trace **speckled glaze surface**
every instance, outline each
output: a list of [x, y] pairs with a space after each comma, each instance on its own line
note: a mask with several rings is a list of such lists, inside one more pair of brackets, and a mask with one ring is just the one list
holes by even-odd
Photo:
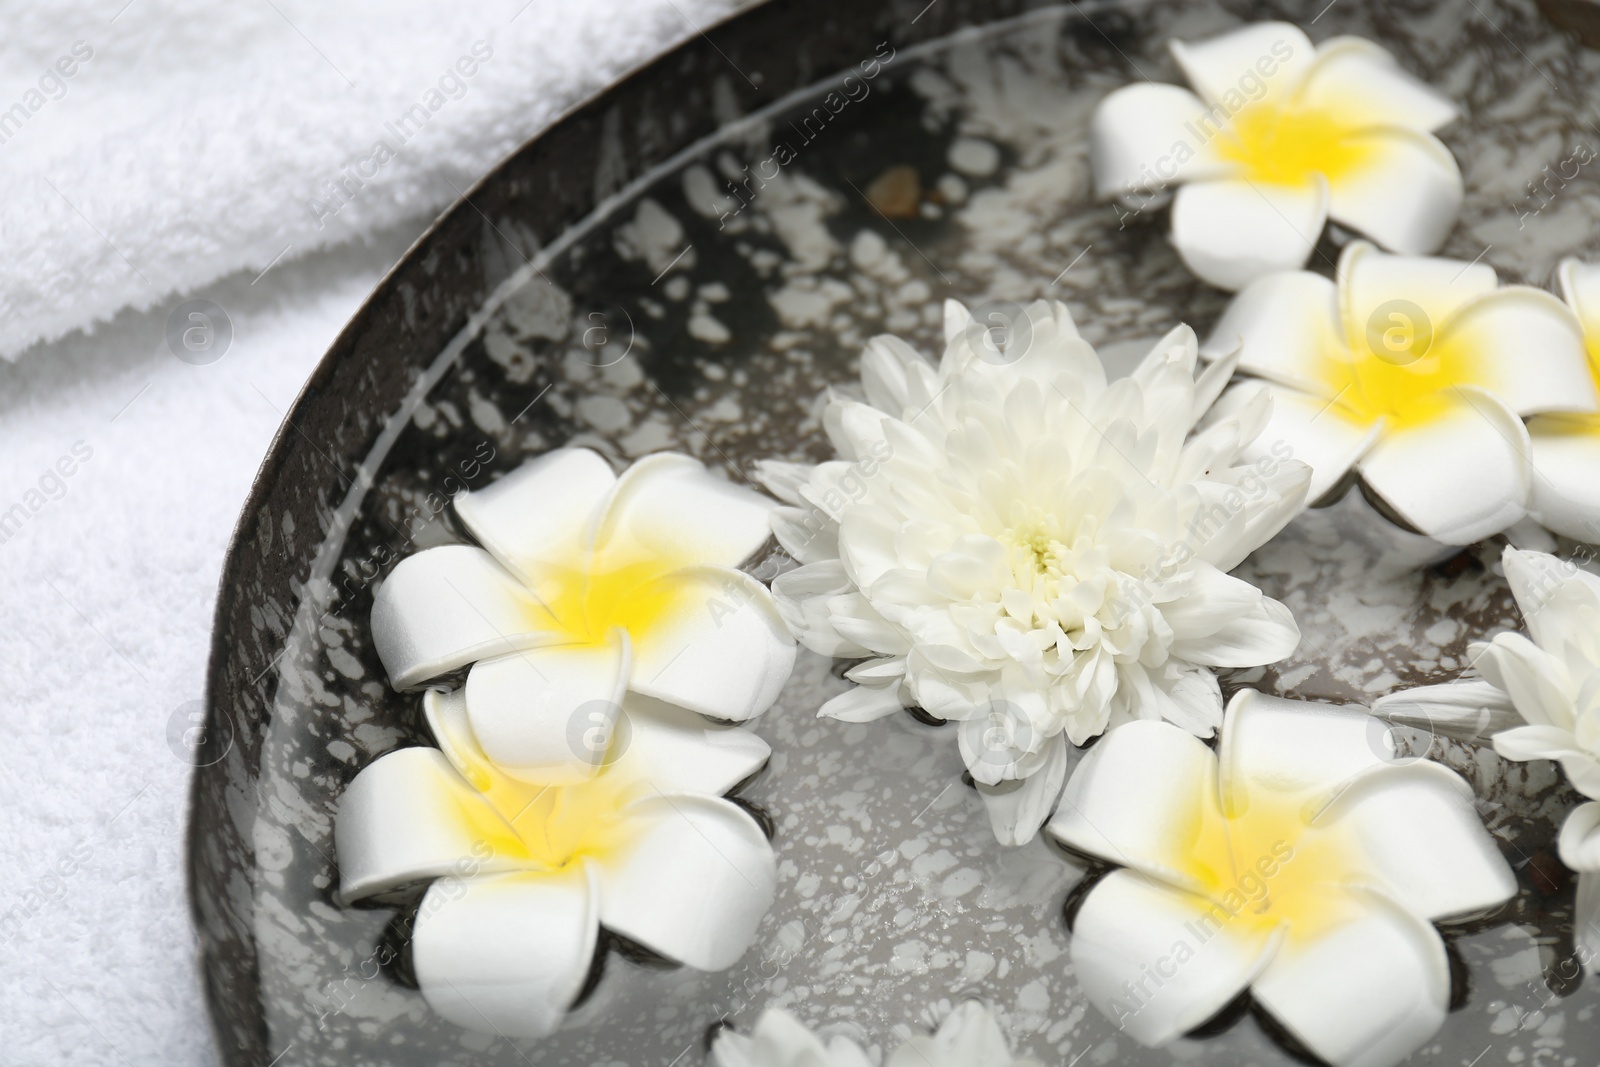
[[[724, 974], [659, 969], [612, 955], [596, 992], [550, 1040], [518, 1043], [445, 1024], [378, 959], [393, 909], [345, 909], [334, 899], [333, 810], [356, 771], [395, 746], [430, 743], [416, 697], [391, 691], [368, 638], [372, 590], [400, 557], [463, 537], [447, 502], [557, 445], [586, 444], [622, 463], [652, 450], [682, 449], [742, 480], [757, 457], [828, 458], [818, 416], [826, 388], [854, 389], [860, 343], [886, 330], [936, 352], [942, 300], [1067, 300], [1086, 336], [1124, 366], [1177, 321], [1207, 330], [1226, 299], [1189, 276], [1167, 243], [1165, 212], [1124, 213], [1090, 198], [1085, 124], [1100, 95], [1132, 79], [1177, 80], [1161, 43], [1256, 18], [1316, 19], [1314, 38], [1353, 32], [1376, 39], [1463, 105], [1464, 118], [1442, 132], [1466, 175], [1467, 206], [1444, 254], [1492, 263], [1505, 279], [1547, 285], [1561, 256], [1599, 251], [1600, 188], [1584, 175], [1534, 199], [1526, 184], [1600, 138], [1586, 102], [1600, 98], [1600, 58], [1543, 21], [1533, 3], [1340, 1], [1330, 6], [1215, 2], [1044, 7], [994, 0], [772, 4], [752, 10], [680, 48], [573, 115], [493, 172], [421, 240], [334, 345], [279, 433], [238, 527], [219, 602], [209, 693], [212, 728], [194, 788], [190, 879], [220, 1051], [228, 1064], [701, 1064], [712, 1024], [745, 1025], [774, 1005], [881, 1050], [972, 996], [993, 1005], [1017, 1048], [1048, 1063], [1270, 1065], [1292, 1062], [1245, 1011], [1218, 1035], [1143, 1051], [1085, 1003], [1070, 969], [1062, 907], [1084, 869], [1047, 845], [998, 847], [949, 737], [906, 716], [866, 726], [816, 719], [816, 707], [846, 686], [833, 663], [805, 652], [779, 704], [754, 724], [775, 755], [746, 795], [776, 818], [780, 895], [746, 958]], [[1294, 611], [1307, 638], [1290, 661], [1223, 679], [1294, 697], [1351, 701], [1457, 674], [1469, 639], [1518, 624], [1491, 542], [1430, 568], [1366, 537], [1347, 504], [1306, 515], [1241, 570]], [[1413, 1064], [1590, 1064], [1600, 1059], [1597, 983], [1571, 980], [1571, 880], [1552, 853], [1554, 830], [1575, 800], [1549, 764], [1505, 764], [1486, 750], [1433, 740], [1431, 753], [1466, 775], [1522, 886], [1518, 899], [1490, 920], [1448, 933], [1458, 971], [1458, 1008]], [[1342, 235], [1326, 236], [1311, 267], [1330, 274]], [[756, 173], [749, 204], [726, 190]]]

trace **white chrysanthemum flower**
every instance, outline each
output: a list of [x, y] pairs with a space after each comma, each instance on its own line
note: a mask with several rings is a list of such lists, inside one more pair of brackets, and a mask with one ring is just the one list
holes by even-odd
[[1171, 42], [1172, 55], [1193, 89], [1146, 82], [1117, 89], [1101, 102], [1092, 121], [1091, 142], [1096, 185], [1101, 195], [1138, 199], [1181, 183], [1172, 204], [1172, 241], [1189, 269], [1220, 288], [1237, 289], [1268, 273], [1303, 266], [1330, 218], [1398, 252], [1417, 254], [1435, 251], [1449, 234], [1463, 199], [1463, 178], [1451, 153], [1432, 133], [1457, 115], [1452, 102], [1401, 69], [1391, 54], [1368, 39], [1341, 35], [1315, 46], [1298, 26], [1260, 21], [1197, 43]]
[[1579, 873], [1574, 934], [1585, 967], [1600, 974], [1600, 578], [1552, 555], [1507, 547], [1503, 555], [1504, 573], [1527, 627], [1527, 635], [1508, 632], [1469, 646], [1469, 655], [1483, 677], [1402, 691], [1376, 701], [1375, 710], [1387, 718], [1457, 737], [1491, 741], [1500, 756], [1519, 761], [1546, 759], [1558, 762], [1575, 789], [1592, 799], [1569, 812], [1557, 843], [1563, 863]]
[[1222, 700], [1212, 668], [1271, 664], [1294, 650], [1300, 636], [1288, 609], [1226, 573], [1280, 529], [1301, 506], [1310, 471], [1283, 451], [1246, 466], [1236, 459], [1271, 417], [1266, 392], [1196, 435], [1191, 432], [1233, 373], [1233, 359], [1222, 358], [1196, 381], [1197, 341], [1186, 326], [1169, 333], [1129, 377], [1109, 383], [1099, 357], [1079, 334], [1065, 305], [1040, 302], [1014, 312], [1005, 347], [958, 303], [947, 303], [945, 353], [937, 369], [895, 337], [877, 337], [862, 356], [866, 403], [833, 397], [824, 422], [841, 459], [814, 466], [764, 463], [761, 478], [788, 506], [773, 512], [778, 541], [803, 565], [773, 582], [778, 606], [803, 644], [821, 654], [868, 659], [847, 672], [858, 687], [824, 705], [822, 714], [849, 721], [871, 721], [913, 704], [935, 718], [960, 721], [959, 746], [1003, 842], [1030, 840], [1060, 794], [1071, 744], [1081, 744], [1118, 722], [1162, 717], [1205, 737], [1220, 723]]
[[[766, 1010], [749, 1036], [730, 1031], [720, 1032], [711, 1048], [716, 1067], [872, 1067], [872, 1060], [854, 1041], [837, 1035], [824, 1042], [785, 1010]], [[934, 1035], [913, 1037], [891, 1054], [883, 1067], [1039, 1067], [1035, 1059], [1014, 1057], [996, 1021], [983, 1005], [969, 1001], [958, 1006], [944, 1021]]]

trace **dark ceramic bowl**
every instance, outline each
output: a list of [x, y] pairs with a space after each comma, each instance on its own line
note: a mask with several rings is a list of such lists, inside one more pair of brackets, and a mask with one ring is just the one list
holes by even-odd
[[[845, 686], [829, 662], [804, 654], [779, 705], [755, 724], [776, 754], [748, 794], [776, 817], [780, 896], [745, 961], [720, 976], [664, 970], [613, 957], [593, 998], [548, 1042], [521, 1044], [444, 1024], [375, 952], [393, 911], [341, 909], [333, 898], [332, 804], [358, 769], [397, 745], [429, 743], [414, 697], [390, 690], [366, 634], [373, 586], [406, 553], [461, 538], [447, 501], [554, 446], [587, 443], [618, 462], [665, 447], [686, 450], [741, 479], [755, 457], [826, 458], [817, 402], [825, 386], [852, 387], [860, 342], [886, 330], [933, 351], [942, 299], [1068, 300], [1087, 337], [1117, 360], [1182, 320], [1205, 332], [1225, 301], [1181, 269], [1155, 209], [1125, 222], [1089, 195], [1084, 131], [1092, 105], [1107, 89], [1137, 78], [1177, 79], [1160, 45], [1244, 19], [1280, 17], [1374, 38], [1463, 103], [1465, 118], [1444, 133], [1466, 172], [1468, 203], [1445, 254], [1493, 263], [1507, 279], [1546, 283], [1561, 255], [1584, 252], [1600, 208], [1580, 183], [1534, 212], [1522, 183], [1594, 130], [1582, 113], [1600, 68], [1527, 5], [1490, 6], [1490, 0], [1138, 3], [1046, 7], [1016, 0], [775, 0], [701, 34], [569, 115], [485, 177], [417, 242], [331, 347], [280, 429], [242, 513], [221, 581], [208, 686], [208, 728], [194, 783], [188, 869], [211, 1012], [226, 1064], [700, 1063], [708, 1025], [749, 1025], [765, 1006], [781, 1006], [881, 1045], [963, 996], [993, 1004], [1019, 1048], [1049, 1063], [1172, 1063], [1173, 1051], [1141, 1051], [1086, 1005], [1067, 964], [1061, 904], [1082, 870], [1045, 846], [998, 848], [947, 734], [906, 718], [867, 727], [815, 720], [815, 708]], [[1254, 580], [1295, 609], [1308, 639], [1292, 661], [1225, 679], [1293, 696], [1354, 701], [1458, 673], [1469, 638], [1516, 622], [1491, 544], [1422, 572], [1341, 535], [1337, 512], [1293, 528], [1244, 566]], [[1449, 936], [1460, 974], [1457, 1009], [1418, 1064], [1596, 1063], [1600, 999], [1570, 979], [1572, 884], [1550, 849], [1559, 816], [1575, 801], [1552, 772], [1439, 742], [1433, 753], [1466, 773], [1524, 888], [1501, 916]], [[1197, 1064], [1290, 1063], [1243, 1003], [1177, 1052]], [[1316, 258], [1331, 263], [1343, 235], [1332, 233]]]

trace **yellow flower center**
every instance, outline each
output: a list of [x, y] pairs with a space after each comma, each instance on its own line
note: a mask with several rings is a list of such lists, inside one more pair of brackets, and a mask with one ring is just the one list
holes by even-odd
[[597, 551], [590, 569], [580, 566], [555, 569], [539, 591], [543, 603], [532, 628], [557, 631], [569, 639], [568, 644], [603, 644], [614, 629], [620, 628], [637, 640], [680, 607], [687, 592], [685, 583], [673, 579], [673, 574], [686, 565], [686, 561], [661, 556], [620, 562]]
[[1245, 178], [1265, 184], [1302, 185], [1314, 174], [1322, 174], [1332, 183], [1370, 163], [1374, 149], [1354, 136], [1360, 128], [1327, 108], [1310, 108], [1290, 104], [1284, 107], [1271, 100], [1248, 105], [1232, 117], [1219, 136], [1217, 151], [1222, 158], [1242, 165]]
[[1359, 878], [1367, 863], [1361, 844], [1349, 831], [1335, 824], [1314, 827], [1309, 820], [1315, 812], [1307, 796], [1257, 789], [1247, 798], [1237, 797], [1220, 812], [1214, 803], [1197, 802], [1187, 826], [1177, 827], [1172, 852], [1174, 866], [1195, 881], [1208, 898], [1217, 903], [1202, 923], [1208, 934], [1223, 926], [1264, 934], [1283, 922], [1289, 925], [1293, 937], [1310, 936], [1343, 920], [1350, 906], [1341, 888]]
[[1363, 425], [1387, 417], [1391, 426], [1417, 425], [1435, 419], [1452, 406], [1465, 402], [1457, 388], [1482, 382], [1485, 376], [1479, 349], [1461, 339], [1438, 339], [1438, 320], [1413, 302], [1399, 298], [1377, 306], [1365, 322], [1346, 322], [1345, 330], [1348, 347], [1332, 337], [1324, 340], [1323, 380], [1338, 406]]

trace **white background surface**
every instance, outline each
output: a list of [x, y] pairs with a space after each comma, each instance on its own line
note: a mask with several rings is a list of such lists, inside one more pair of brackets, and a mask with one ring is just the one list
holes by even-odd
[[[93, 32], [97, 57], [0, 152], [0, 348], [17, 359], [0, 365], [0, 510], [45, 501], [0, 548], [0, 663], [7, 679], [0, 738], [0, 1065], [214, 1063], [182, 875], [189, 766], [167, 743], [168, 720], [201, 697], [217, 579], [234, 521], [270, 439], [316, 361], [379, 279], [438, 210], [506, 151], [613, 76], [731, 5], [708, 0], [609, 0], [587, 3], [444, 5], [461, 41], [430, 31], [422, 8], [406, 9], [379, 27], [369, 6], [245, 2], [206, 7], [140, 0], [109, 22], [125, 2], [0, 5], [0, 110], [22, 96], [62, 46]], [[303, 201], [326, 164], [357, 158], [375, 117], [419, 92], [405, 71], [430, 72], [488, 34], [495, 34], [496, 61], [398, 158], [336, 220], [344, 230], [319, 237]], [[226, 308], [235, 334], [218, 362], [192, 367], [166, 348], [166, 312], [194, 295]], [[58, 488], [45, 474], [79, 442], [93, 454]], [[66, 324], [64, 338], [17, 352], [32, 335]], [[339, 67], [369, 93], [334, 78], [321, 51], [337, 57]], [[277, 9], [316, 28], [318, 50]], [[256, 280], [279, 247], [298, 246]], [[77, 206], [39, 181], [50, 176]], [[92, 336], [74, 330], [102, 319]], [[202, 239], [222, 225], [227, 239]]]

